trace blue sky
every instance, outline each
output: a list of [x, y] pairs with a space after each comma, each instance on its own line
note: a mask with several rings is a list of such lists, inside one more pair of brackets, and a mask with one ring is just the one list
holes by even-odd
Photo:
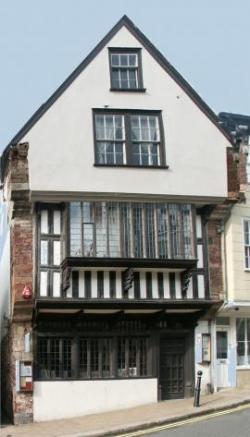
[[0, 99], [0, 152], [32, 114], [53, 92], [120, 18], [123, 14], [127, 14], [194, 88], [215, 112], [226, 111], [250, 114], [250, 82], [249, 78], [250, 66], [249, 46], [250, 38], [250, 0], [161, 0], [0, 0], [0, 43], [1, 65], [0, 74], [1, 78]]

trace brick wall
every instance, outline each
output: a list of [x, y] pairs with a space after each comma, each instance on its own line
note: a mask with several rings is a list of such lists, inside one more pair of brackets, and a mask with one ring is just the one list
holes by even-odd
[[239, 149], [227, 148], [227, 159], [228, 181], [228, 193], [229, 197], [238, 197], [240, 191], [244, 191], [245, 187], [247, 183], [247, 174], [246, 170], [247, 160], [247, 149], [245, 145], [240, 145]]
[[219, 220], [210, 219], [207, 224], [207, 231], [208, 253], [208, 263], [210, 295], [212, 299], [218, 300], [223, 298], [222, 291], [223, 293], [223, 272], [222, 265], [221, 242], [221, 235], [220, 231], [222, 222]]
[[28, 360], [33, 361], [33, 352], [25, 352], [24, 345], [24, 337], [27, 332], [32, 332], [33, 299], [25, 300], [22, 295], [23, 287], [28, 286], [33, 292], [33, 229], [32, 206], [30, 201], [28, 165], [28, 143], [23, 143], [12, 147], [9, 157], [8, 167], [5, 181], [9, 210], [10, 234], [11, 294], [11, 317], [9, 330], [4, 342], [3, 352], [6, 365], [3, 370], [6, 386], [4, 392], [4, 396], [12, 419], [15, 424], [32, 422], [33, 418], [33, 393], [16, 392], [16, 378], [15, 365], [17, 360]]

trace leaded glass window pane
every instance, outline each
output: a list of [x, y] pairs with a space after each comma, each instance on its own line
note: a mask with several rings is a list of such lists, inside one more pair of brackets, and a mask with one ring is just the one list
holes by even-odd
[[190, 205], [183, 204], [116, 202], [85, 202], [81, 203], [75, 202], [70, 207], [70, 240], [71, 256], [104, 257], [123, 257], [181, 259], [190, 259], [194, 257], [194, 251], [192, 217], [192, 210]]

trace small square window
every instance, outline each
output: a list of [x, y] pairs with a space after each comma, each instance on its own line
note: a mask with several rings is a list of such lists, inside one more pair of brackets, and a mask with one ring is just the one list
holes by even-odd
[[112, 90], [143, 90], [142, 79], [142, 73], [140, 51], [139, 49], [110, 49], [110, 63], [111, 85]]

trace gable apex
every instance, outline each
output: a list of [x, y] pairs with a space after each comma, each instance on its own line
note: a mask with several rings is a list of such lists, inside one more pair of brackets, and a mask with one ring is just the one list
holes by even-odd
[[163, 55], [140, 30], [135, 25], [127, 15], [123, 15], [119, 21], [114, 26], [95, 47], [48, 99], [45, 103], [40, 106], [37, 110], [17, 133], [7, 145], [3, 152], [1, 159], [1, 175], [3, 180], [8, 154], [11, 146], [21, 141], [24, 136], [63, 93], [99, 53], [119, 31], [124, 26], [131, 33], [150, 54], [156, 61], [169, 75], [184, 91], [217, 128], [226, 138], [228, 142], [232, 144], [232, 140], [225, 130], [219, 125], [218, 117], [181, 75], [167, 60]]

